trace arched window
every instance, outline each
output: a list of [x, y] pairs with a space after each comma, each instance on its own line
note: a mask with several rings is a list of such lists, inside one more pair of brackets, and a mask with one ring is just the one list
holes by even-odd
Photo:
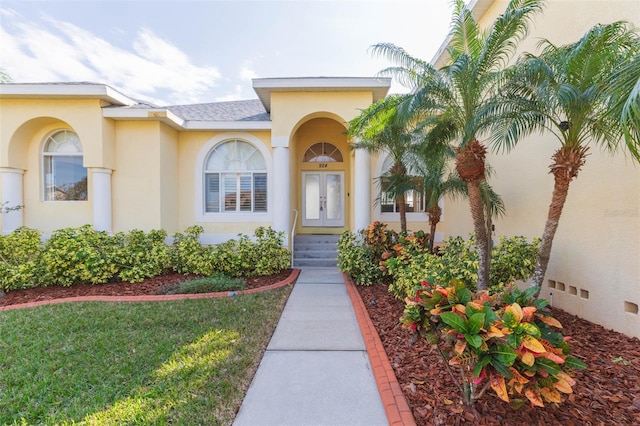
[[[393, 158], [389, 155], [387, 155], [382, 165], [380, 183], [381, 188], [380, 203], [381, 213], [395, 213], [399, 211], [398, 206], [395, 199], [387, 194], [386, 191], [389, 185], [388, 173], [393, 165]], [[416, 213], [425, 211], [425, 202], [423, 194], [414, 190], [405, 192], [406, 213], [410, 213], [414, 212]], [[411, 169], [408, 169], [409, 173], [411, 173]]]
[[87, 170], [83, 165], [82, 145], [76, 133], [68, 130], [61, 130], [48, 137], [43, 149], [44, 180], [43, 184], [45, 201], [87, 201]]
[[205, 161], [204, 170], [205, 212], [210, 213], [233, 212], [267, 212], [267, 168], [265, 160], [259, 150], [250, 143], [239, 140], [230, 140], [217, 145], [209, 154]]
[[315, 144], [308, 148], [304, 155], [303, 160], [305, 162], [327, 163], [332, 162], [343, 162], [343, 158], [341, 153], [339, 149], [334, 145], [330, 143], [326, 142], [320, 142]]

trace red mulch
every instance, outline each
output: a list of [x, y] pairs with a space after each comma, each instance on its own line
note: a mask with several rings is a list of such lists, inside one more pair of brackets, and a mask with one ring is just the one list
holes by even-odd
[[489, 391], [476, 403], [477, 417], [463, 407], [458, 391], [449, 375], [442, 366], [442, 361], [423, 339], [411, 345], [409, 331], [400, 326], [398, 320], [404, 308], [404, 303], [393, 298], [384, 284], [368, 287], [357, 287], [381, 339], [399, 382], [418, 425], [459, 425], [463, 424], [488, 425], [640, 425], [640, 340], [611, 331], [557, 309], [553, 309], [555, 317], [564, 325], [563, 335], [571, 337], [572, 354], [588, 364], [588, 369], [577, 373], [573, 394], [562, 404], [546, 404], [545, 408], [532, 408], [527, 405], [516, 412]]
[[[10, 291], [0, 298], [0, 306], [5, 306], [30, 302], [80, 296], [129, 296], [161, 294], [163, 288], [197, 277], [193, 275], [184, 275], [173, 273], [147, 279], [139, 283], [128, 283], [120, 282], [94, 285], [84, 284], [75, 285], [67, 287], [53, 286]], [[263, 287], [286, 279], [291, 273], [292, 269], [286, 269], [277, 274], [259, 277], [245, 278], [247, 289]]]

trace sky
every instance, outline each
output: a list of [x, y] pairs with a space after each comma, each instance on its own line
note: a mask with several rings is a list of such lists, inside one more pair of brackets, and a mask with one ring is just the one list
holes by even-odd
[[[373, 77], [381, 70], [393, 64], [386, 58], [373, 56], [369, 48], [376, 43], [392, 43], [404, 48], [410, 55], [430, 61], [448, 34], [451, 10], [450, 0], [278, 0], [208, 0], [165, 1], [153, 0], [82, 0], [68, 1], [0, 0], [0, 68], [14, 83], [87, 81], [107, 84], [127, 96], [161, 105], [174, 105], [226, 101], [257, 98], [251, 83], [251, 78], [288, 77]], [[394, 82], [390, 93], [406, 92], [405, 88]]]

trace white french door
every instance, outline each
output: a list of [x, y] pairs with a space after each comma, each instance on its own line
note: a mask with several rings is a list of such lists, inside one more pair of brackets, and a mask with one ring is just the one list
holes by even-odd
[[340, 171], [313, 172], [302, 172], [302, 205], [303, 209], [302, 218], [302, 225], [310, 227], [340, 227], [344, 226], [344, 172]]

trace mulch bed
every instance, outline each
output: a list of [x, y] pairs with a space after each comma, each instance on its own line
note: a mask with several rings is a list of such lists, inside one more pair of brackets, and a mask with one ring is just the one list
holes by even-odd
[[[79, 296], [130, 296], [162, 294], [163, 289], [198, 276], [173, 273], [147, 279], [139, 283], [130, 283], [120, 282], [95, 285], [81, 284], [65, 287], [60, 286], [38, 287], [29, 289], [8, 291], [0, 299], [0, 307], [9, 305]], [[286, 279], [291, 273], [292, 269], [286, 269], [277, 274], [259, 277], [253, 277], [245, 278], [247, 289], [263, 287]]]
[[577, 373], [574, 391], [563, 404], [546, 404], [545, 408], [532, 408], [528, 404], [516, 412], [489, 391], [477, 402], [475, 415], [463, 405], [457, 389], [443, 366], [443, 361], [422, 338], [411, 345], [409, 331], [401, 327], [398, 321], [404, 309], [404, 303], [393, 298], [385, 285], [376, 285], [368, 287], [356, 286], [379, 334], [397, 378], [418, 425], [459, 425], [463, 424], [492, 425], [640, 425], [640, 340], [611, 331], [557, 309], [553, 309], [554, 315], [564, 326], [563, 334], [571, 337], [572, 354], [588, 364], [588, 369]]

